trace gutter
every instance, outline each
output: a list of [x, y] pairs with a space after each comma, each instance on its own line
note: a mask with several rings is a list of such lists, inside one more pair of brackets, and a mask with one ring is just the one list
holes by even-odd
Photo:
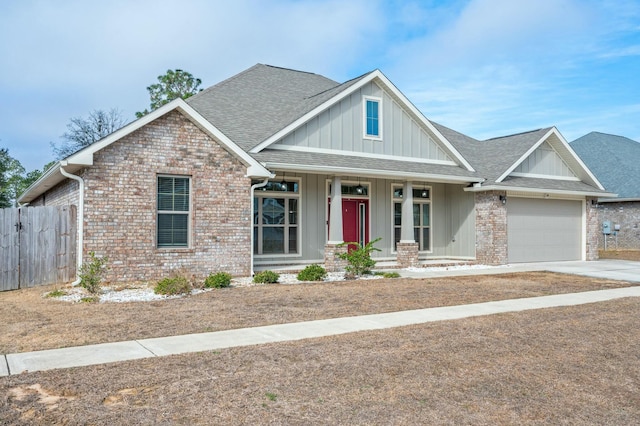
[[60, 173], [66, 177], [78, 181], [79, 185], [78, 212], [78, 231], [77, 254], [77, 279], [70, 285], [75, 286], [79, 284], [81, 280], [79, 276], [79, 273], [83, 263], [83, 235], [84, 213], [84, 180], [79, 176], [67, 172], [63, 167], [69, 164], [65, 161], [60, 162]]

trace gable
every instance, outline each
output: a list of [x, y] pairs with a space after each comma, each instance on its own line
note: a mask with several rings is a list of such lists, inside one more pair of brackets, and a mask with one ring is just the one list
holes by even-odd
[[551, 178], [556, 178], [568, 180], [580, 180], [558, 153], [553, 149], [549, 143], [545, 141], [517, 166], [510, 175], [513, 176], [530, 177]]
[[[351, 93], [340, 101], [327, 108], [275, 142], [270, 148], [274, 149], [324, 153], [383, 158], [436, 164], [457, 165], [453, 158], [442, 147], [434, 133], [420, 122], [389, 93], [372, 80]], [[364, 103], [368, 97], [380, 100], [381, 106], [381, 138], [364, 137]]]

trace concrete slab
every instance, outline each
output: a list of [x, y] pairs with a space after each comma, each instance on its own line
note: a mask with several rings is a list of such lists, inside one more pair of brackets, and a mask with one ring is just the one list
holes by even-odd
[[0, 355], [0, 377], [4, 377], [9, 375], [9, 371], [7, 362], [6, 357], [5, 355]]
[[23, 372], [28, 372], [93, 365], [114, 362], [147, 358], [155, 356], [136, 342], [130, 341], [74, 347], [6, 355], [8, 367], [10, 374], [19, 374]]

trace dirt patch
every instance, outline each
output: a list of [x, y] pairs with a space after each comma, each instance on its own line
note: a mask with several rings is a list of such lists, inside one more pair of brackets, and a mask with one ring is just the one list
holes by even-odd
[[636, 324], [640, 309], [640, 297], [585, 305], [496, 315], [284, 343], [274, 344], [12, 376], [0, 379], [0, 395], [8, 395], [8, 390], [38, 384], [50, 394], [77, 396], [58, 400], [55, 410], [47, 410], [36, 394], [20, 399], [13, 397], [0, 398], [0, 417], [5, 424], [138, 424], [142, 425], [205, 424], [251, 425], [256, 424], [358, 424], [377, 425], [400, 424], [599, 424], [634, 425], [640, 417], [640, 329]]
[[640, 261], [640, 250], [609, 250], [605, 251], [600, 249], [599, 254], [600, 259], [616, 259], [621, 260]]
[[629, 283], [554, 273], [538, 272], [531, 273], [487, 275], [433, 279], [394, 279], [364, 280], [292, 285], [267, 285], [221, 289], [179, 299], [149, 302], [121, 303], [65, 303], [41, 296], [54, 288], [43, 287], [0, 293], [0, 324], [4, 325], [0, 338], [0, 353], [12, 353], [82, 345], [265, 325], [415, 309], [583, 291], [629, 286]]

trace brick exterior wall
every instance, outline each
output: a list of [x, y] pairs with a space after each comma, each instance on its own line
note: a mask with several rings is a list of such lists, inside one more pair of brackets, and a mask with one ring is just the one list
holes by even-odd
[[493, 265], [506, 264], [508, 260], [507, 245], [507, 211], [506, 206], [499, 199], [500, 195], [506, 196], [505, 192], [494, 191], [490, 192], [481, 192], [475, 194], [476, 219], [476, 261], [481, 264]]
[[71, 179], [67, 179], [32, 201], [29, 205], [32, 206], [54, 206], [77, 205], [79, 196], [78, 191], [79, 183], [76, 181]]
[[[598, 204], [598, 218], [597, 231], [598, 245], [600, 249], [604, 249], [604, 236], [602, 233], [602, 225], [603, 221], [607, 220], [611, 221], [612, 229], [615, 224], [620, 224], [620, 230], [617, 235], [617, 249], [623, 249], [640, 250], [640, 201], [628, 201], [626, 202], [602, 203]], [[616, 250], [616, 237], [612, 234], [607, 237], [607, 250]]]
[[[212, 272], [224, 271], [236, 276], [250, 275], [250, 243], [251, 221], [250, 179], [246, 177], [246, 166], [178, 112], [174, 111], [158, 119], [98, 152], [94, 156], [94, 165], [81, 173], [85, 181], [84, 252], [85, 260], [91, 250], [108, 258], [109, 271], [105, 278], [106, 282], [154, 282], [177, 271], [200, 279]], [[191, 177], [191, 199], [190, 248], [169, 249], [156, 247], [156, 187], [159, 174]], [[61, 203], [64, 198], [61, 194], [56, 197], [53, 190], [44, 195], [47, 205], [54, 199]], [[66, 190], [63, 183], [58, 191], [62, 194]]]
[[588, 197], [585, 204], [586, 208], [586, 260], [589, 261], [598, 260], [599, 256], [598, 251], [598, 236], [600, 232], [599, 215], [598, 209], [595, 198]]

